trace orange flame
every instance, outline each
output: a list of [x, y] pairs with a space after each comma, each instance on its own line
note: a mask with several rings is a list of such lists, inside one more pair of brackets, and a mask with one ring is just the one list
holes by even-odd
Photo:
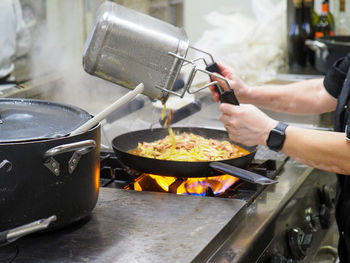
[[[190, 178], [184, 179], [184, 181], [180, 184], [176, 190], [176, 194], [189, 195], [199, 195], [203, 196], [206, 194], [206, 190], [209, 186], [215, 195], [217, 195], [226, 191], [232, 185], [239, 180], [239, 179], [230, 175], [220, 175], [220, 176], [197, 178]], [[157, 182], [157, 183], [165, 192], [169, 192], [169, 186], [174, 183], [178, 179], [175, 177], [162, 176], [150, 174], [143, 174], [150, 177]], [[142, 191], [142, 187], [137, 181], [134, 185], [134, 190], [138, 191]]]
[[100, 183], [100, 165], [96, 165], [93, 175], [94, 179], [94, 188], [97, 193], [99, 191]]

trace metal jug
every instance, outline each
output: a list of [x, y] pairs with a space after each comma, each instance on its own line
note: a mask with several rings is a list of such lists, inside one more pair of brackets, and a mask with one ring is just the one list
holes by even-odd
[[[212, 56], [208, 53], [198, 49], [189, 46], [189, 41], [184, 29], [176, 27], [172, 25], [147, 15], [111, 2], [107, 1], [100, 6], [92, 29], [86, 41], [83, 56], [83, 66], [86, 72], [130, 89], [134, 89], [139, 83], [144, 83], [144, 89], [143, 94], [154, 99], [160, 100], [164, 103], [171, 93], [182, 98], [186, 92], [194, 93], [218, 82], [211, 82], [196, 90], [191, 90], [190, 88], [196, 72], [201, 71], [209, 75], [213, 75], [210, 71], [218, 72], [218, 68], [215, 64]], [[184, 64], [192, 66], [189, 76], [182, 93], [172, 91], [175, 82], [180, 72], [181, 68]], [[193, 48], [208, 55], [213, 62], [209, 65], [204, 58], [200, 58], [193, 60], [186, 59], [188, 48]], [[204, 61], [206, 69], [199, 68], [195, 63], [199, 61]], [[226, 80], [222, 78], [227, 84], [227, 88], [229, 86]]]
[[152, 98], [159, 99], [165, 101], [169, 94], [155, 87], [172, 87], [175, 82], [181, 68], [182, 61], [175, 57], [167, 55], [169, 51], [181, 56], [185, 56], [188, 48], [189, 42], [186, 34], [184, 30], [149, 16], [116, 4], [112, 2], [105, 2], [99, 8], [93, 28], [88, 37], [83, 56], [83, 67], [87, 72], [120, 85], [124, 87], [132, 89], [138, 84], [142, 82], [144, 85], [144, 94]]

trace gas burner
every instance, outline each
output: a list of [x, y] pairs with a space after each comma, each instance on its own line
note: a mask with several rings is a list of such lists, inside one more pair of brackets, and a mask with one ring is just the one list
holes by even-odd
[[[158, 175], [140, 173], [125, 166], [120, 162], [114, 153], [101, 153], [101, 186], [103, 187], [124, 189], [128, 190], [158, 192], [186, 195], [196, 195], [222, 198], [241, 199], [251, 203], [255, 198], [265, 187], [242, 181], [230, 175], [223, 175], [206, 178], [181, 178], [169, 177]], [[274, 179], [278, 175], [286, 161], [270, 160], [255, 160], [248, 168], [249, 171]]]
[[138, 191], [146, 191], [165, 192], [183, 195], [213, 196], [219, 196], [223, 194], [226, 190], [240, 180], [235, 177], [228, 175], [222, 175], [210, 177], [196, 178], [178, 178], [174, 177], [164, 176], [149, 174], [142, 174], [142, 175], [125, 187], [124, 189], [132, 189]]

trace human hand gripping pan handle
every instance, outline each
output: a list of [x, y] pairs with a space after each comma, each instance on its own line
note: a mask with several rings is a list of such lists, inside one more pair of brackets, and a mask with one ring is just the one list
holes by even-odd
[[[219, 98], [221, 103], [229, 103], [235, 105], [239, 105], [239, 103], [235, 95], [233, 90], [229, 88], [227, 90], [223, 90], [222, 88], [217, 85], [215, 87], [215, 91], [219, 94]], [[206, 67], [206, 70], [213, 73], [219, 73], [221, 76], [222, 74], [222, 73], [217, 63], [215, 62], [213, 62]]]

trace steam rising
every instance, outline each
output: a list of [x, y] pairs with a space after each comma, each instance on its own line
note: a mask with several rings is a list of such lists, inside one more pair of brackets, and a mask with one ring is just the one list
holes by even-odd
[[[49, 5], [49, 0], [46, 9], [47, 7], [47, 20], [39, 24], [35, 33], [32, 55], [31, 78], [37, 80], [44, 76], [51, 80], [59, 80], [57, 81], [50, 81], [42, 87], [44, 99], [75, 105], [84, 109], [94, 114], [103, 109], [106, 105], [110, 104], [128, 91], [124, 88], [95, 77], [91, 76], [85, 72], [82, 66], [82, 60], [83, 48], [87, 33], [91, 29], [86, 27], [87, 14], [95, 15], [93, 10], [86, 10], [86, 6], [79, 6], [79, 1], [57, 1], [57, 3]], [[54, 84], [55, 88], [51, 89]]]

